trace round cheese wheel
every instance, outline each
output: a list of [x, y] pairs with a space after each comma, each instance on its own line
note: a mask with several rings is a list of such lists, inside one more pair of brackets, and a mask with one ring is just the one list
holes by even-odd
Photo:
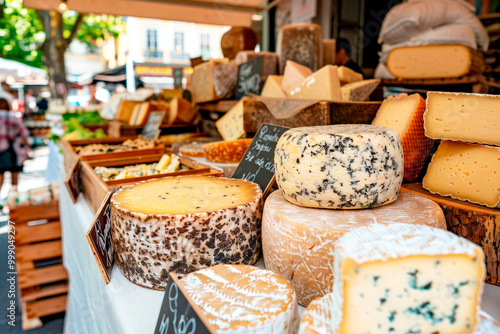
[[266, 268], [289, 280], [295, 289], [300, 305], [306, 306], [314, 299], [322, 296], [332, 291], [333, 277], [334, 247], [336, 240], [344, 234], [356, 228], [376, 223], [384, 224], [403, 223], [426, 225], [439, 228], [446, 229], [446, 222], [444, 214], [438, 204], [422, 196], [405, 192], [400, 194], [396, 201], [386, 206], [363, 210], [327, 210], [301, 207], [290, 203], [284, 198], [282, 191], [278, 190], [269, 195], [265, 203], [262, 222], [262, 240], [263, 252]]
[[132, 282], [142, 286], [160, 290], [165, 288], [169, 271], [175, 271], [181, 275], [212, 265], [225, 263], [238, 264], [252, 264], [257, 261], [260, 249], [260, 232], [261, 228], [262, 192], [258, 185], [248, 181], [204, 176], [181, 176], [155, 179], [125, 187], [115, 193], [111, 201], [111, 232], [115, 254], [115, 260], [122, 273]]
[[216, 333], [256, 333], [279, 334], [296, 333], [299, 325], [298, 309], [296, 297], [292, 287], [286, 280], [270, 271], [244, 265], [220, 265], [200, 270], [187, 275], [180, 281], [180, 285], [187, 291], [194, 303], [203, 309], [203, 314]]
[[350, 209], [369, 208], [387, 204], [396, 200], [403, 178], [404, 166], [403, 151], [398, 131], [387, 127], [357, 124], [355, 125], [338, 125], [296, 128], [286, 131], [277, 143], [275, 158], [276, 180], [286, 199], [296, 205], [334, 209]]

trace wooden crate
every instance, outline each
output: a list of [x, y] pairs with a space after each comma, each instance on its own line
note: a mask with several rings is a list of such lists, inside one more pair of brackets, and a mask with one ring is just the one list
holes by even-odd
[[[108, 135], [112, 138], [119, 137], [136, 136], [141, 134], [144, 127], [144, 125], [138, 126], [132, 126], [122, 122], [114, 120], [109, 123]], [[176, 134], [192, 132], [197, 132], [198, 127], [194, 125], [174, 124], [170, 125], [160, 126], [160, 131], [161, 135], [170, 134]]]
[[185, 157], [180, 157], [180, 163], [191, 168], [191, 170], [132, 178], [119, 180], [104, 181], [94, 172], [94, 168], [98, 166], [109, 167], [118, 167], [130, 165], [154, 163], [160, 160], [162, 154], [157, 154], [153, 155], [148, 155], [132, 156], [111, 160], [101, 160], [85, 161], [81, 163], [80, 178], [80, 182], [84, 196], [94, 213], [98, 210], [108, 191], [114, 191], [123, 186], [133, 184], [142, 181], [166, 176], [199, 175], [224, 176], [223, 172]]

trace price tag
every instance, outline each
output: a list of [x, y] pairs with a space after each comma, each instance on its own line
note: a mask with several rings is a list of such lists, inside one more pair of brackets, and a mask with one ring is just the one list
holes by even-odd
[[67, 176], [65, 180], [65, 185], [68, 190], [68, 191], [73, 202], [74, 203], [78, 202], [77, 201], [78, 195], [79, 195], [81, 191], [79, 173], [80, 175], [80, 157], [78, 157], [73, 163], [70, 168], [68, 172]]
[[239, 100], [244, 97], [248, 93], [250, 93], [259, 95], [263, 84], [261, 74], [262, 70], [263, 56], [260, 56], [238, 66], [238, 73], [236, 93], [236, 99]]
[[159, 137], [160, 131], [160, 127], [165, 116], [166, 112], [164, 111], [161, 111], [157, 112], [151, 112], [141, 133], [144, 138], [151, 139], [158, 139]]

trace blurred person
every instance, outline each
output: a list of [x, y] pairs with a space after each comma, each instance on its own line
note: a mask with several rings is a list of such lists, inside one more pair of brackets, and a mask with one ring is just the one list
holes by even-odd
[[109, 100], [111, 96], [110, 92], [105, 88], [105, 83], [103, 82], [98, 82], [96, 85], [95, 99], [100, 102], [105, 104], [110, 101]]
[[340, 66], [344, 66], [349, 68], [358, 73], [363, 74], [363, 73], [359, 65], [351, 59], [351, 46], [348, 40], [344, 38], [336, 38], [336, 65]]
[[37, 100], [35, 96], [34, 95], [34, 90], [30, 88], [29, 90], [28, 88], [24, 96], [24, 101], [25, 112], [28, 113], [32, 111], [36, 111], [37, 105]]

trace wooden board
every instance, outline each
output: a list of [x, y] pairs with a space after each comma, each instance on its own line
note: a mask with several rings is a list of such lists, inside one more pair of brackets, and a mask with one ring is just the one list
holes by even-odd
[[[50, 283], [56, 282], [63, 281], [68, 279], [68, 275], [63, 265], [61, 264], [47, 267], [34, 269], [35, 270], [26, 271], [18, 276], [18, 285], [21, 290], [28, 288]], [[21, 299], [23, 294], [21, 291]]]
[[10, 220], [16, 223], [16, 224], [23, 223], [34, 220], [42, 219], [55, 220], [59, 218], [59, 205], [58, 201], [54, 201], [44, 204], [29, 206], [23, 206], [12, 209], [10, 213]]
[[421, 182], [402, 185], [401, 191], [411, 192], [428, 198], [439, 204], [445, 214], [448, 230], [475, 243], [483, 248], [486, 258], [487, 282], [493, 284], [500, 285], [500, 209], [489, 208], [474, 204], [457, 200], [451, 198], [433, 194], [422, 188]]
[[65, 311], [66, 307], [67, 295], [63, 295], [55, 297], [24, 303], [26, 304], [26, 314], [27, 318], [38, 318], [58, 313]]
[[22, 300], [26, 302], [52, 296], [64, 294], [68, 292], [68, 282], [63, 282], [39, 287], [25, 289], [22, 293]]
[[219, 112], [225, 113], [235, 106], [238, 102], [239, 101], [233, 100], [222, 100], [212, 103], [205, 103], [197, 104], [197, 106], [200, 111]]
[[[130, 137], [134, 137], [141, 134], [141, 133], [145, 125], [137, 126], [133, 126], [114, 120], [109, 122], [109, 126], [108, 133], [110, 138]], [[187, 124], [172, 124], [170, 125], [164, 125], [160, 126], [160, 130], [161, 135], [170, 134], [178, 134], [182, 133], [195, 132], [197, 131], [197, 127], [193, 125]]]
[[331, 111], [331, 115], [330, 119], [332, 124], [371, 124], [382, 102], [380, 101], [373, 101], [369, 102], [346, 102], [338, 103], [332, 102], [330, 105]]
[[52, 240], [61, 238], [61, 226], [59, 221], [53, 221], [40, 225], [32, 226], [28, 226], [25, 224], [16, 224], [16, 237], [15, 242], [17, 246], [30, 243]]
[[33, 261], [53, 258], [62, 256], [62, 247], [61, 240], [55, 240], [57, 241], [52, 241], [40, 243], [18, 246], [20, 247], [16, 247], [16, 261], [20, 263], [29, 261]]

